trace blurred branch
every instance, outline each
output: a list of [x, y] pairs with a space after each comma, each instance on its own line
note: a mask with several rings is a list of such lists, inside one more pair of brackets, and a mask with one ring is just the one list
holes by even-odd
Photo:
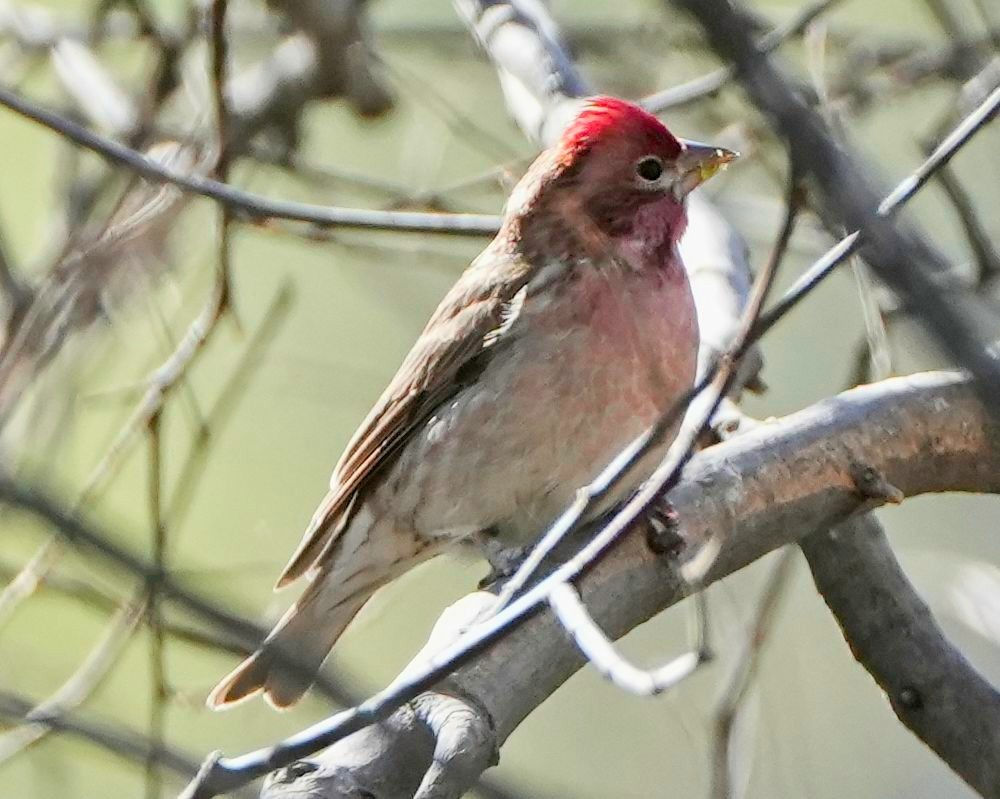
[[123, 653], [127, 644], [141, 621], [146, 605], [144, 599], [140, 597], [120, 607], [108, 625], [104, 634], [70, 678], [66, 680], [60, 688], [25, 714], [23, 723], [0, 736], [0, 764], [41, 740], [53, 727], [38, 719], [44, 719], [56, 714], [64, 714], [82, 704], [102, 682]]
[[[162, 747], [166, 739], [166, 722], [167, 706], [172, 692], [168, 680], [166, 668], [166, 635], [162, 621], [163, 616], [157, 581], [148, 583], [146, 618], [150, 631], [149, 645], [150, 697], [147, 728], [151, 744], [150, 755], [145, 764], [145, 799], [159, 799], [162, 789], [159, 766], [152, 753]], [[167, 541], [168, 533], [163, 510], [163, 447], [161, 431], [162, 407], [149, 417], [146, 431], [149, 445], [149, 458], [148, 490], [152, 533], [152, 569], [159, 574], [167, 574]]]
[[[95, 745], [132, 763], [141, 764], [151, 758], [161, 767], [183, 778], [189, 778], [198, 772], [197, 763], [188, 755], [168, 747], [155, 747], [137, 731], [104, 722], [98, 722], [81, 719], [56, 709], [34, 717], [33, 722], [45, 726], [54, 732], [67, 733]], [[30, 701], [10, 692], [0, 690], [0, 718], [10, 722], [19, 723], [31, 714], [35, 707]], [[255, 794], [247, 789], [241, 789], [236, 795], [249, 799]]]
[[[145, 421], [150, 448], [149, 502], [153, 534], [153, 568], [156, 574], [167, 574], [167, 541], [168, 527], [165, 515], [162, 424], [163, 414], [169, 390], [183, 377], [231, 307], [231, 243], [230, 234], [231, 210], [221, 205], [218, 214], [217, 258], [214, 283], [205, 309], [192, 324], [174, 354], [158, 371], [164, 381], [153, 381], [137, 411], [148, 411]], [[215, 114], [215, 131], [216, 141], [213, 174], [221, 183], [227, 182], [231, 158], [228, 135], [229, 121], [225, 90], [228, 67], [228, 41], [226, 35], [226, 17], [229, 0], [212, 0], [208, 10], [210, 73]], [[149, 720], [149, 735], [154, 747], [161, 747], [166, 737], [167, 712], [172, 693], [166, 670], [166, 636], [162, 620], [158, 581], [149, 582], [149, 605], [147, 615], [150, 628], [150, 657], [151, 689]], [[146, 762], [145, 791], [147, 799], [158, 799], [161, 793], [160, 774], [156, 762], [151, 758]]]
[[[700, 99], [712, 96], [731, 81], [735, 76], [735, 69], [729, 65], [718, 69], [680, 85], [671, 87], [645, 98], [642, 105], [652, 112], [657, 113], [683, 106]], [[759, 40], [759, 46], [762, 52], [772, 52], [789, 39], [798, 36], [818, 18], [838, 4], [842, 0], [814, 0], [796, 13], [790, 20], [774, 29]]]
[[[679, 534], [689, 552], [718, 536], [719, 554], [705, 578], [706, 585], [745, 566], [770, 551], [890, 499], [875, 476], [907, 496], [930, 491], [956, 490], [988, 493], [1000, 491], [1000, 427], [977, 400], [970, 380], [939, 372], [894, 379], [845, 393], [693, 455], [682, 482], [668, 494], [681, 520]], [[462, 697], [463, 714], [450, 705], [455, 724], [438, 732], [440, 746], [466, 770], [486, 762], [526, 716], [587, 661], [560, 633], [559, 623], [549, 614], [537, 612], [549, 590], [541, 583], [485, 624], [468, 626], [495, 601], [491, 594], [469, 594], [441, 616], [429, 643], [393, 685], [352, 710], [337, 715], [276, 746], [233, 759], [216, 761], [202, 781], [191, 785], [185, 797], [210, 797], [335, 742], [317, 761], [300, 766], [309, 775], [302, 785], [293, 777], [300, 764], [276, 773], [264, 790], [266, 799], [295, 796], [304, 785], [311, 786], [309, 797], [332, 797], [345, 780], [378, 774], [392, 782], [383, 790], [362, 782], [379, 799], [411, 795], [439, 761], [424, 725], [413, 717], [412, 699], [424, 708]], [[610, 638], [616, 638], [687, 595], [689, 588], [663, 559], [649, 550], [643, 535], [629, 535], [578, 583], [590, 612]], [[449, 797], [461, 795], [457, 786], [434, 796]], [[494, 731], [485, 741], [482, 730]]]
[[[0, 428], [6, 423], [28, 386], [59, 352], [70, 336], [103, 318], [109, 307], [134, 292], [136, 284], [149, 284], [162, 272], [167, 256], [167, 237], [185, 203], [184, 195], [172, 187], [142, 184], [126, 194], [115, 211], [101, 228], [64, 252], [33, 294], [33, 298], [13, 332], [0, 349]], [[172, 142], [153, 147], [149, 154], [139, 156], [164, 168], [190, 173], [196, 168], [189, 151]]]
[[0, 291], [3, 295], [7, 305], [6, 329], [8, 338], [16, 330], [33, 298], [33, 292], [22, 280], [17, 274], [9, 253], [5, 239], [0, 234]]
[[956, 212], [957, 217], [977, 264], [977, 280], [981, 283], [988, 282], [1000, 276], [1000, 253], [991, 241], [975, 206], [957, 174], [949, 168], [942, 168], [938, 174], [938, 179]]
[[[813, 179], [813, 187], [831, 215], [848, 229], [864, 229], [863, 255], [882, 280], [898, 294], [904, 306], [919, 319], [947, 353], [979, 377], [984, 398], [1000, 394], [1000, 364], [987, 350], [983, 343], [995, 339], [1000, 328], [1000, 320], [982, 299], [947, 282], [952, 272], [949, 264], [925, 239], [909, 226], [882, 220], [877, 210], [882, 203], [868, 176], [874, 172], [834, 141], [821, 117], [804, 102], [788, 80], [755, 45], [748, 33], [746, 19], [724, 0], [676, 0], [676, 4], [690, 12], [703, 26], [713, 49], [737, 67], [739, 76], [752, 101], [769, 117], [790, 148], [794, 158]], [[1000, 107], [1000, 88], [994, 92], [990, 109], [979, 124], [990, 122]]]
[[0, 87], [0, 104], [72, 141], [81, 147], [93, 151], [109, 162], [126, 168], [151, 182], [171, 184], [189, 192], [210, 198], [228, 207], [241, 216], [259, 224], [271, 218], [311, 223], [315, 225], [388, 231], [435, 233], [477, 237], [494, 235], [500, 226], [496, 216], [472, 214], [445, 214], [371, 210], [312, 205], [298, 202], [268, 199], [196, 174], [186, 175], [159, 164], [137, 151], [91, 131], [67, 118], [33, 103], [4, 87]]
[[[966, 19], [967, 15], [962, 10], [957, 8], [953, 0], [924, 0], [924, 3], [950, 40], [959, 42], [966, 41], [970, 38], [971, 31]], [[961, 70], [970, 75], [982, 68], [983, 58], [973, 51], [967, 51], [962, 54]]]
[[[0, 475], [0, 503], [22, 509], [47, 522], [55, 531], [57, 535], [72, 545], [141, 580], [147, 588], [155, 582], [159, 592], [164, 598], [177, 604], [209, 625], [225, 633], [233, 642], [232, 646], [240, 645], [247, 651], [253, 651], [265, 637], [267, 631], [255, 623], [222, 607], [216, 603], [185, 587], [169, 574], [160, 573], [148, 562], [117, 543], [114, 537], [87, 524], [75, 513], [37, 486], [32, 486], [5, 475]], [[320, 692], [342, 704], [347, 704], [345, 694], [336, 684], [321, 675], [317, 683]], [[289, 658], [288, 667], [294, 669], [297, 664]]]
[[[122, 604], [119, 599], [103, 591], [88, 581], [61, 574], [57, 572], [49, 572], [40, 580], [40, 588], [102, 613], [114, 613], [122, 611]], [[225, 632], [216, 633], [168, 620], [164, 626], [168, 634], [187, 644], [229, 654], [245, 656], [251, 651], [246, 644], [227, 636]], [[23, 570], [8, 564], [0, 564], [0, 580], [9, 581], [21, 574]]]
[[[0, 350], [0, 429], [9, 421], [30, 386], [73, 336], [106, 316], [110, 308], [136, 293], [136, 285], [150, 286], [161, 274], [168, 260], [168, 235], [186, 202], [186, 196], [171, 186], [151, 186], [142, 182], [126, 192], [105, 223], [95, 232], [78, 235], [79, 241], [64, 251], [37, 289], [32, 290], [31, 302], [18, 319], [9, 319], [9, 335]], [[32, 592], [61, 556], [60, 542], [53, 537], [41, 547], [14, 579], [0, 593], [0, 618], [8, 617]], [[190, 151], [174, 143], [165, 143], [150, 149], [149, 159], [188, 173], [198, 168]], [[95, 484], [87, 483], [78, 503], [85, 503]], [[99, 468], [93, 479], [99, 481], [103, 467]]]
[[947, 639], [900, 567], [877, 520], [869, 514], [806, 537], [799, 542], [809, 564], [816, 585], [836, 619], [854, 656], [884, 691], [898, 719], [983, 797], [1000, 798], [1000, 695]]
[[270, 7], [280, 12], [291, 25], [292, 31], [267, 59], [225, 83], [233, 120], [226, 141], [236, 152], [247, 146], [259, 132], [276, 131], [287, 150], [294, 149], [298, 141], [302, 114], [312, 100], [345, 97], [359, 114], [370, 117], [384, 114], [392, 105], [392, 97], [379, 75], [366, 16], [366, 0], [269, 0]]
[[733, 795], [730, 765], [733, 733], [740, 711], [758, 673], [763, 652], [773, 626], [780, 603], [788, 587], [795, 555], [795, 548], [787, 547], [780, 553], [778, 562], [768, 576], [764, 590], [756, 608], [754, 617], [743, 641], [742, 648], [734, 667], [725, 684], [723, 693], [715, 712], [715, 726], [713, 733], [712, 799], [730, 799]]
[[211, 198], [254, 222], [262, 222], [268, 219], [283, 219], [323, 226], [416, 233], [438, 233], [462, 236], [493, 236], [499, 228], [499, 218], [483, 214], [439, 214], [410, 211], [375, 211], [353, 208], [313, 205], [285, 200], [271, 200], [195, 174], [186, 175], [163, 166], [139, 152], [89, 130], [73, 121], [28, 101], [8, 89], [0, 87], [0, 104], [93, 152], [110, 162], [126, 168], [154, 183], [168, 183], [190, 192]]

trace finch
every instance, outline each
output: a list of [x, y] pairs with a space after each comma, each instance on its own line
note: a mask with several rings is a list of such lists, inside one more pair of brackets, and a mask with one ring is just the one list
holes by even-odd
[[[513, 548], [530, 545], [612, 458], [693, 386], [699, 338], [695, 306], [677, 245], [686, 225], [685, 196], [736, 156], [731, 151], [675, 138], [659, 120], [637, 106], [608, 96], [588, 99], [557, 143], [538, 157], [508, 198], [500, 232], [460, 277], [438, 307], [392, 381], [351, 440], [334, 471], [330, 489], [277, 583], [279, 589], [305, 576], [306, 589], [257, 650], [219, 683], [207, 700], [210, 707], [221, 708], [261, 692], [274, 707], [287, 708], [301, 697], [340, 635], [374, 592], [412, 567], [460, 543]], [[650, 473], [671, 442], [667, 439], [632, 472], [630, 478], [595, 514], [626, 498]]]

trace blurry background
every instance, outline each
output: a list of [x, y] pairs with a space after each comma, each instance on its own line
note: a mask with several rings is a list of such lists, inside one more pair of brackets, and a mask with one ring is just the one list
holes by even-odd
[[[152, 553], [151, 483], [161, 485], [167, 564], [181, 580], [251, 618], [273, 622], [290, 599], [270, 589], [320, 497], [337, 456], [452, 281], [485, 243], [474, 238], [337, 231], [311, 239], [283, 225], [233, 227], [231, 305], [166, 403], [159, 425], [160, 480], [153, 477], [151, 437], [141, 430], [103, 484], [86, 499], [85, 512], [136, 552]], [[496, 77], [448, 3], [380, 0], [367, 4], [377, 74], [389, 93], [373, 108], [339, 98], [309, 103], [295, 131], [264, 131], [255, 155], [238, 159], [231, 182], [269, 196], [348, 206], [494, 212], [534, 151], [507, 117]], [[216, 259], [216, 209], [198, 198], [168, 223], [166, 239], [111, 252], [117, 275], [91, 325], [67, 321], [69, 332], [3, 402], [2, 456], [19, 473], [42, 478], [73, 505], [140, 398], [150, 373], [167, 358], [211, 293]], [[973, 794], [897, 722], [877, 687], [853, 660], [801, 563], [780, 612], [738, 740], [737, 754], [749, 797], [965, 797]], [[709, 590], [719, 660], [665, 698], [627, 697], [585, 668], [526, 721], [506, 745], [491, 779], [521, 797], [702, 796], [707, 794], [712, 715], [722, 677], [737, 649], [768, 565], [759, 563]], [[990, 0], [843, 0], [780, 52], [825, 88], [847, 134], [893, 182], [918, 164], [966, 81], [1000, 56], [1000, 13]], [[183, 79], [157, 117], [158, 135], [135, 131], [133, 113], [149, 100], [162, 47], [136, 31], [136, 12], [169, 37], [205, 12], [180, 0], [113, 2], [0, 1], [0, 81], [141, 149], [165, 136], [206, 135], [212, 123], [206, 40], [197, 34], [171, 65]], [[113, 610], [136, 592], [129, 578], [71, 551], [45, 553], [41, 586], [17, 598], [10, 582], [39, 552], [50, 532], [7, 511], [0, 522], [0, 688], [27, 701], [41, 701], [69, 679], [111, 629], [116, 636], [76, 716], [148, 736], [157, 682], [149, 626], [115, 617]], [[127, 185], [96, 158], [0, 109], [0, 241], [15, 276], [40, 286], [64, 253], [85, 251]], [[1000, 541], [995, 534], [1000, 507], [992, 497], [926, 497], [880, 513], [903, 563], [953, 639], [985, 674], [1000, 681]], [[564, 0], [550, 4], [582, 68], [600, 89], [636, 99], [714, 69], [691, 22], [653, 0]], [[858, 289], [849, 267], [826, 284], [764, 340], [766, 393], [744, 403], [754, 416], [782, 415], [855, 383], [857, 346], [865, 334]], [[161, 675], [170, 692], [162, 720], [163, 744], [197, 761], [214, 748], [233, 754], [267, 744], [331, 712], [331, 704], [313, 696], [280, 716], [258, 700], [219, 715], [203, 708], [204, 695], [238, 656], [199, 643], [190, 635], [167, 635]], [[485, 568], [442, 557], [385, 590], [346, 635], [327, 671], [360, 695], [386, 684], [419, 648], [440, 610], [476, 585]], [[663, 117], [679, 135], [736, 146], [749, 156], [711, 185], [711, 194], [748, 241], [759, 265], [780, 223], [784, 159], [734, 86], [669, 112]], [[142, 766], [71, 735], [51, 734], [24, 750], [10, 715], [0, 720], [0, 797], [174, 795], [184, 779], [166, 770], [158, 787]], [[1000, 241], [1000, 130], [993, 126], [961, 154], [952, 170], [994, 241]], [[288, 28], [275, 4], [233, 0], [230, 12], [232, 71], [239, 76], [269, 57]], [[911, 211], [955, 262], [974, 275], [980, 262], [943, 187], [934, 184], [913, 203]], [[686, 648], [684, 608], [676, 608], [634, 632], [622, 646], [641, 663], [658, 663]], [[918, 332], [902, 319], [888, 328], [896, 373], [939, 365]], [[825, 232], [811, 220], [800, 227], [782, 277], [786, 284], [829, 244]], [[764, 21], [779, 25], [801, 9], [799, 2], [754, 4]], [[970, 45], [962, 46], [942, 9], [953, 12]], [[291, 140], [294, 157], [285, 167], [273, 163]], [[166, 621], [186, 629], [190, 620], [166, 608]], [[98, 13], [108, 13], [103, 37], [91, 36]], [[94, 100], [109, 84], [123, 94]], [[61, 34], [80, 44], [51, 47]]]

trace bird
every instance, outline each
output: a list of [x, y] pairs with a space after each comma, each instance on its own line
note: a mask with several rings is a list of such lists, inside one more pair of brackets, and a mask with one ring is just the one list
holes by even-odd
[[[554, 145], [541, 153], [509, 194], [498, 235], [466, 269], [441, 302], [383, 394], [358, 429], [335, 467], [329, 489], [277, 583], [276, 591], [304, 577], [305, 589], [257, 650], [215, 686], [206, 703], [217, 710], [261, 693], [274, 708], [285, 709], [300, 700], [344, 629], [377, 590], [424, 560], [471, 543], [485, 552], [530, 546], [572, 501], [576, 492], [694, 385], [699, 338], [695, 303], [677, 246], [686, 224], [685, 196], [737, 157], [732, 151], [675, 137], [660, 120], [634, 103], [608, 96], [587, 98]], [[636, 489], [661, 459], [673, 433], [647, 456], [593, 514], [606, 512]]]

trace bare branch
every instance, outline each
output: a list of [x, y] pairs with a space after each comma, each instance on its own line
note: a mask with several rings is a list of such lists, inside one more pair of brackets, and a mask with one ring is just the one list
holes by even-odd
[[800, 542], [817, 587], [838, 622], [854, 656], [882, 688], [899, 720], [928, 746], [981, 796], [994, 799], [1000, 795], [1000, 766], [996, 754], [1000, 749], [1000, 695], [945, 637], [930, 612], [901, 569], [878, 522], [870, 514], [803, 538]]
[[374, 53], [366, 17], [366, 2], [351, 0], [270, 0], [269, 5], [283, 15], [291, 25], [292, 31], [267, 59], [225, 83], [232, 114], [232, 126], [227, 137], [228, 146], [235, 151], [242, 151], [258, 133], [276, 131], [287, 149], [293, 149], [298, 139], [302, 115], [311, 101], [345, 97], [360, 115], [370, 117], [377, 116], [392, 108], [392, 97], [378, 73], [378, 61]]
[[[662, 666], [652, 669], [642, 669], [634, 665], [621, 655], [589, 614], [574, 586], [563, 583], [552, 588], [548, 601], [560, 623], [572, 637], [577, 646], [591, 664], [606, 678], [624, 691], [640, 696], [653, 696], [673, 688], [696, 671], [702, 665], [710, 660], [711, 654], [706, 641], [701, 640], [695, 650], [678, 656]], [[696, 597], [703, 610], [704, 594], [700, 592]]]
[[[938, 373], [900, 378], [853, 390], [696, 454], [685, 469], [684, 480], [668, 494], [682, 521], [680, 534], [690, 552], [719, 535], [722, 548], [705, 577], [706, 585], [743, 567], [764, 554], [813, 531], [831, 526], [858, 509], [869, 510], [881, 500], [871, 495], [869, 474], [877, 474], [907, 497], [930, 491], [957, 490], [991, 493], [1000, 490], [1000, 432], [993, 417], [977, 402], [972, 382], [952, 374]], [[542, 612], [552, 585], [581, 577], [580, 563], [588, 564], [580, 587], [591, 614], [608, 636], [616, 638], [685, 596], [688, 589], [662, 560], [648, 549], [643, 535], [626, 535], [602, 561], [594, 558], [607, 544], [604, 529], [584, 546], [576, 563], [563, 564], [496, 616], [470, 628], [466, 626], [493, 596], [472, 594], [456, 607], [456, 642], [417, 662], [392, 685], [355, 708], [340, 713], [277, 745], [235, 758], [218, 760], [199, 783], [190, 785], [186, 797], [208, 797], [240, 785], [276, 767], [283, 766], [392, 716], [394, 710], [445, 680], [440, 690], [449, 695], [469, 698], [467, 704], [488, 716], [498, 747], [526, 716], [586, 661], [558, 632], [558, 622]], [[384, 773], [422, 765], [395, 761], [391, 750], [384, 753]], [[793, 482], [786, 478], [790, 472], [801, 476]]]
[[[159, 766], [183, 778], [190, 778], [198, 772], [197, 763], [188, 755], [167, 747], [156, 748], [137, 731], [104, 722], [87, 720], [55, 710], [38, 716], [33, 721], [38, 724], [43, 724], [54, 732], [67, 733], [134, 763], [144, 763], [151, 756]], [[23, 720], [33, 709], [32, 703], [13, 693], [0, 691], [0, 718], [17, 723]], [[236, 795], [248, 799], [254, 795], [249, 789], [240, 789]]]
[[0, 736], [0, 763], [5, 762], [26, 748], [40, 741], [53, 727], [37, 719], [44, 719], [55, 714], [64, 714], [82, 704], [100, 684], [120, 657], [142, 618], [146, 602], [140, 597], [120, 607], [102, 636], [78, 668], [56, 691], [25, 714], [25, 719], [23, 723]]
[[[243, 617], [226, 609], [182, 585], [172, 575], [160, 573], [144, 559], [119, 544], [110, 536], [100, 532], [88, 525], [74, 512], [64, 506], [41, 489], [20, 483], [8, 476], [0, 476], [0, 502], [28, 510], [53, 526], [60, 537], [75, 546], [138, 578], [148, 586], [155, 583], [163, 597], [185, 608], [204, 622], [220, 629], [247, 651], [254, 651], [266, 635], [266, 630]], [[341, 704], [347, 704], [347, 698], [336, 684], [321, 676], [316, 684], [320, 691]], [[288, 657], [290, 669], [299, 668], [293, 658]]]
[[319, 206], [291, 201], [268, 199], [196, 174], [186, 175], [171, 169], [122, 144], [97, 134], [72, 121], [29, 101], [6, 88], [0, 86], [0, 104], [64, 137], [78, 145], [94, 152], [113, 164], [124, 167], [152, 182], [171, 184], [192, 193], [211, 198], [252, 221], [261, 222], [271, 219], [282, 219], [310, 223], [315, 225], [401, 232], [419, 232], [471, 236], [491, 236], [499, 229], [499, 218], [489, 215], [467, 214], [444, 214], [372, 210]]
[[[735, 76], [735, 70], [731, 67], [723, 67], [680, 85], [671, 87], [648, 97], [643, 100], [643, 105], [653, 113], [661, 113], [666, 110], [683, 106], [700, 99], [712, 96], [729, 83]], [[798, 36], [818, 18], [838, 4], [842, 0], [813, 0], [793, 16], [790, 20], [774, 29], [759, 40], [759, 47], [764, 52], [771, 52], [777, 49], [788, 39]]]
[[734, 668], [726, 682], [723, 693], [716, 710], [713, 750], [712, 796], [716, 799], [729, 799], [733, 794], [731, 787], [730, 759], [733, 730], [743, 703], [758, 673], [761, 658], [781, 599], [788, 586], [795, 550], [787, 546], [779, 556], [779, 560], [770, 574]]
[[[803, 102], [785, 76], [780, 73], [754, 43], [747, 31], [747, 20], [723, 0], [676, 0], [676, 4], [690, 12], [702, 25], [714, 50], [738, 67], [741, 82], [759, 108], [768, 115], [788, 145], [796, 162], [801, 164], [815, 180], [815, 189], [834, 218], [849, 229], [865, 229], [865, 257], [879, 276], [894, 291], [949, 354], [979, 377], [984, 397], [1000, 393], [1000, 365], [983, 344], [996, 338], [998, 318], [982, 299], [956, 287], [941, 290], [951, 271], [948, 262], [921, 236], [909, 227], [880, 220], [876, 209], [907, 189], [904, 185], [882, 202], [868, 177], [873, 170], [859, 166], [861, 162], [834, 141], [819, 115]], [[987, 123], [1000, 109], [1000, 89], [996, 89], [980, 125]]]

